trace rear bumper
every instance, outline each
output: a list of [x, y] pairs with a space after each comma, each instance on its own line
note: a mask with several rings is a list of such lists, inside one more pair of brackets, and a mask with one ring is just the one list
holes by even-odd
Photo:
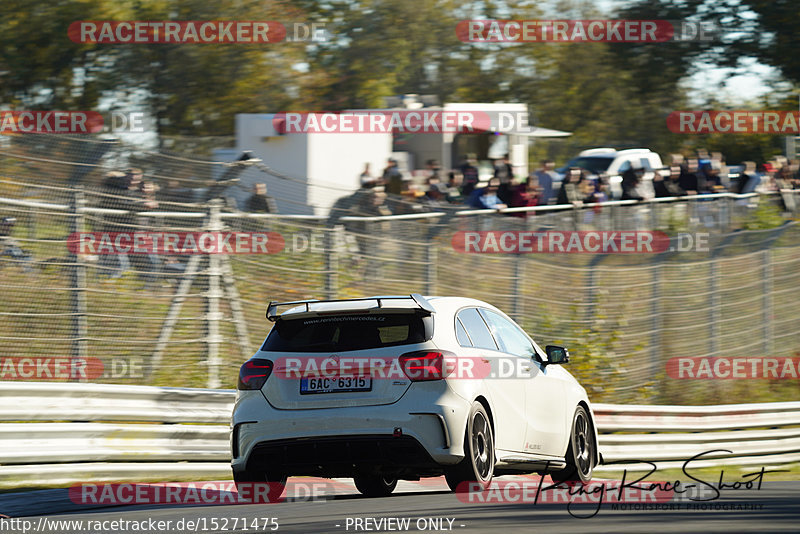
[[[341, 476], [359, 469], [374, 470], [377, 466], [396, 471], [405, 465], [412, 472], [427, 472], [458, 463], [463, 457], [464, 434], [470, 403], [454, 393], [428, 393], [421, 388], [413, 395], [407, 395], [393, 404], [373, 406], [299, 410], [278, 410], [271, 406], [259, 392], [240, 392], [233, 414], [232, 453], [232, 469], [237, 472], [285, 463], [288, 474]], [[400, 429], [402, 437], [394, 437], [395, 429]]]
[[255, 445], [248, 456], [246, 470], [256, 472], [266, 472], [280, 465], [282, 470], [292, 475], [324, 476], [329, 477], [345, 477], [352, 476], [354, 472], [377, 472], [396, 475], [411, 474], [434, 473], [443, 467], [437, 463], [417, 440], [410, 436], [360, 435], [362, 436], [331, 437], [296, 439], [262, 442]]

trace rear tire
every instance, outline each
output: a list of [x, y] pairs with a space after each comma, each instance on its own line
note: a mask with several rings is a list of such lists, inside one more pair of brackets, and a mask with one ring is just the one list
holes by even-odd
[[567, 465], [565, 469], [551, 474], [551, 478], [556, 482], [587, 482], [591, 480], [595, 458], [595, 443], [591, 420], [584, 406], [577, 406], [573, 419], [570, 440], [565, 460]]
[[355, 485], [359, 492], [368, 497], [385, 497], [391, 494], [397, 486], [397, 479], [380, 475], [360, 475], [353, 477]]
[[467, 424], [464, 443], [464, 458], [459, 464], [447, 470], [445, 476], [449, 488], [454, 492], [467, 492], [476, 487], [472, 484], [478, 484], [484, 489], [489, 486], [493, 477], [495, 460], [493, 434], [489, 418], [485, 409], [481, 404], [476, 402], [471, 408]]
[[251, 498], [255, 498], [252, 486], [257, 483], [266, 483], [270, 486], [267, 495], [269, 502], [276, 502], [280, 500], [286, 488], [287, 475], [277, 472], [265, 473], [246, 470], [247, 471], [233, 472], [233, 478], [238, 492], [251, 496]]

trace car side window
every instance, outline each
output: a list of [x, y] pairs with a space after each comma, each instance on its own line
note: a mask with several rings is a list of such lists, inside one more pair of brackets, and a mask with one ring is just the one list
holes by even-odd
[[460, 319], [456, 318], [455, 324], [456, 334], [457, 340], [460, 346], [465, 347], [471, 347], [472, 343]]
[[517, 325], [495, 312], [487, 309], [481, 309], [480, 312], [486, 320], [495, 339], [500, 346], [500, 350], [512, 354], [524, 357], [531, 358], [535, 356], [536, 352], [533, 344], [524, 332]]
[[476, 308], [468, 308], [459, 312], [457, 317], [462, 323], [472, 342], [473, 347], [494, 350], [499, 350], [491, 334], [487, 325]]

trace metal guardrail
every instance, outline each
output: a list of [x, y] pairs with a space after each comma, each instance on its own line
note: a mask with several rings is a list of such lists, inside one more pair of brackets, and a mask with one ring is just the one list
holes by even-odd
[[[0, 382], [0, 486], [11, 486], [67, 483], [75, 481], [133, 479], [143, 476], [227, 475], [230, 456], [228, 441], [230, 416], [235, 396], [234, 390], [225, 390], [105, 385], [99, 384]], [[631, 470], [650, 468], [641, 462], [656, 462], [659, 467], [678, 467], [697, 454], [715, 451], [691, 463], [693, 467], [724, 465], [770, 465], [800, 461], [800, 402], [706, 406], [638, 406], [594, 404], [604, 461], [617, 463], [599, 468], [606, 471], [625, 468]]]
[[[612, 200], [599, 203], [583, 203], [579, 206], [564, 204], [522, 207], [512, 207], [497, 209], [458, 209], [451, 212], [455, 215], [463, 216], [500, 213], [531, 213], [570, 210], [586, 210], [598, 207], [634, 206], [646, 206], [663, 203], [683, 203], [697, 201], [720, 200], [726, 199], [741, 200], [757, 198], [761, 195], [791, 194], [800, 196], [800, 190], [783, 189], [776, 191], [739, 194], [727, 192], [676, 197], [659, 197], [642, 200]], [[379, 216], [363, 216], [347, 215], [339, 218], [340, 221], [368, 221], [408, 220], [438, 218], [448, 215], [446, 211], [424, 211], [426, 212]], [[222, 218], [280, 219], [293, 220], [327, 220], [328, 216], [292, 214], [277, 214], [235, 212], [221, 214]], [[61, 203], [51, 203], [0, 197], [0, 204], [12, 206], [67, 212], [72, 209], [70, 205]], [[183, 218], [207, 218], [207, 212], [145, 210], [133, 212], [136, 216]], [[80, 213], [100, 215], [121, 215], [131, 213], [127, 210], [109, 208], [81, 207], [76, 210]]]

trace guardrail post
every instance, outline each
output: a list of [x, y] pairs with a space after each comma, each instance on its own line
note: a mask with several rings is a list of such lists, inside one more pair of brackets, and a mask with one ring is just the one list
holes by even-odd
[[338, 290], [338, 261], [336, 237], [336, 231], [335, 227], [331, 226], [324, 229], [325, 235], [324, 244], [324, 264], [325, 274], [324, 291], [326, 300], [332, 300], [337, 298]]
[[[209, 254], [208, 259], [208, 290], [206, 296], [207, 354], [208, 376], [208, 388], [219, 388], [221, 383], [219, 375], [221, 364], [219, 354], [219, 348], [221, 341], [219, 329], [219, 322], [221, 318], [220, 306], [219, 306], [222, 295], [220, 284], [222, 274], [221, 259], [218, 254]], [[222, 223], [220, 215], [222, 203], [218, 198], [210, 201], [209, 224], [209, 231], [218, 232], [222, 230]]]
[[[88, 354], [88, 332], [86, 282], [87, 282], [86, 267], [78, 254], [70, 253], [68, 262], [72, 265], [70, 289], [71, 335], [72, 339], [70, 377], [74, 381], [86, 381], [86, 366]], [[85, 224], [83, 212], [86, 202], [82, 191], [74, 190], [70, 210], [71, 214], [70, 229], [72, 233], [85, 232]]]

